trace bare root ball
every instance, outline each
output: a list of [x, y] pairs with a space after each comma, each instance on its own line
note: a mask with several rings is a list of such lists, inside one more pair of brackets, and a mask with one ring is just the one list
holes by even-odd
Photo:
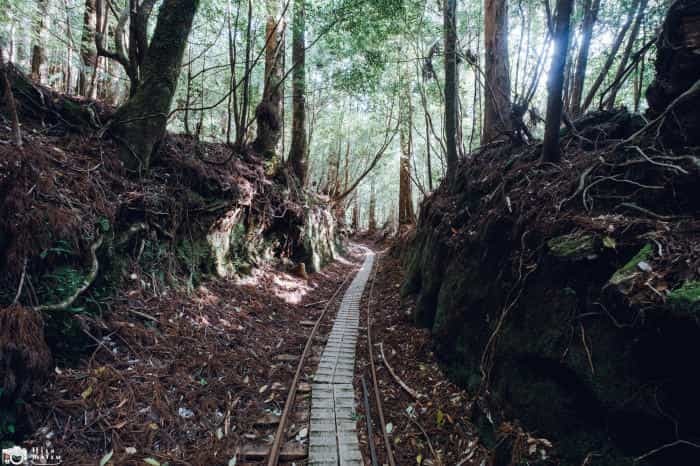
[[39, 312], [17, 305], [13, 305], [9, 307], [0, 309], [0, 386], [2, 390], [2, 396], [0, 404], [7, 404], [22, 398], [30, 392], [34, 383], [39, 382], [46, 377], [50, 369], [52, 360], [50, 350], [44, 338], [44, 322]]

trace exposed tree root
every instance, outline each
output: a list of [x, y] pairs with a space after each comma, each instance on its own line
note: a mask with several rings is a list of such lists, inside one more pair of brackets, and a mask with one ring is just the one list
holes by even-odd
[[99, 236], [95, 242], [91, 245], [90, 250], [92, 262], [91, 270], [80, 286], [74, 291], [74, 293], [59, 303], [46, 305], [40, 305], [33, 308], [36, 311], [58, 311], [65, 310], [72, 305], [79, 296], [92, 285], [98, 274], [99, 264], [96, 253], [97, 249], [102, 245], [103, 237]]

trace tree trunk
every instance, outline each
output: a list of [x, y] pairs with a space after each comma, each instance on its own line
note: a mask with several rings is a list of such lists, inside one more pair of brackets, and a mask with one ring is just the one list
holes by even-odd
[[571, 116], [576, 117], [580, 116], [586, 73], [593, 28], [597, 20], [601, 0], [585, 0], [584, 9], [584, 18], [582, 26], [581, 40], [575, 72], [572, 84], [571, 109]]
[[32, 79], [40, 83], [46, 83], [47, 79], [47, 59], [45, 45], [47, 41], [47, 37], [50, 18], [49, 17], [49, 0], [37, 0], [37, 13], [34, 25], [34, 31], [36, 43], [33, 46], [31, 60], [31, 75]]
[[631, 24], [634, 13], [636, 10], [640, 0], [635, 0], [635, 3], [628, 13], [627, 18], [620, 31], [611, 49], [607, 59], [594, 83], [591, 87], [587, 95], [581, 108], [580, 113], [584, 113], [590, 106], [596, 94], [606, 77], [615, 60], [618, 51]]
[[250, 96], [250, 77], [252, 72], [251, 65], [251, 49], [252, 43], [251, 30], [253, 18], [252, 17], [253, 12], [252, 5], [252, 1], [248, 0], [247, 26], [246, 31], [246, 40], [244, 69], [245, 71], [243, 78], [241, 94], [241, 106], [239, 114], [239, 121], [236, 127], [236, 144], [243, 145], [246, 141], [248, 130], [249, 98]]
[[368, 233], [373, 234], [376, 230], [377, 223], [376, 220], [376, 194], [375, 183], [373, 179], [371, 183], [370, 198], [368, 212]]
[[568, 53], [570, 34], [570, 19], [574, 0], [557, 0], [557, 7], [554, 36], [555, 46], [550, 73], [545, 131], [542, 156], [544, 162], [557, 163], [560, 158], [559, 136], [563, 105], [562, 96], [565, 66]]
[[154, 34], [145, 56], [141, 74], [142, 78], [133, 94], [123, 106], [119, 108], [115, 115], [112, 133], [121, 144], [120, 157], [129, 170], [140, 172], [148, 170], [152, 157], [165, 133], [168, 115], [177, 84], [181, 66], [182, 58], [194, 17], [200, 0], [164, 0], [160, 10]]
[[353, 209], [352, 214], [351, 228], [353, 232], [357, 232], [359, 228], [359, 202], [357, 197], [355, 197]]
[[647, 5], [647, 0], [641, 0], [637, 12], [628, 40], [617, 70], [610, 93], [606, 100], [606, 108], [611, 109], [614, 107], [617, 95], [624, 82], [624, 77], [629, 59], [630, 59], [636, 41], [639, 34]]
[[265, 71], [263, 95], [260, 103], [256, 109], [257, 135], [254, 145], [255, 150], [270, 159], [274, 158], [280, 141], [282, 124], [281, 118], [282, 96], [281, 82], [283, 78], [284, 34], [285, 26], [283, 18], [279, 17], [279, 5], [278, 0], [267, 0], [268, 15], [265, 36], [266, 40], [265, 47]]
[[96, 69], [97, 54], [95, 46], [95, 38], [97, 22], [96, 9], [96, 0], [85, 0], [80, 52], [81, 56], [82, 66], [79, 78], [78, 90], [80, 95], [93, 99], [97, 98], [97, 91], [96, 86], [90, 86], [92, 80], [91, 75]]
[[485, 0], [484, 14], [485, 18], [484, 34], [485, 38], [485, 78], [484, 119], [482, 137], [482, 144], [490, 142], [505, 133], [510, 133], [512, 129], [511, 118], [510, 82], [508, 56], [508, 15], [507, 0]]
[[292, 90], [292, 136], [289, 157], [289, 161], [292, 172], [298, 180], [301, 186], [305, 186], [307, 174], [307, 162], [306, 158], [307, 150], [306, 125], [305, 92], [305, 13], [304, 0], [294, 0], [293, 29], [293, 44], [292, 57], [293, 61]]
[[[444, 5], [444, 21], [443, 26], [445, 57], [444, 63], [445, 69], [445, 129], [446, 143], [447, 177], [451, 179], [455, 176], [458, 161], [457, 146], [457, 121], [458, 117], [457, 70], [456, 45], [457, 36], [456, 27], [456, 0], [445, 0]], [[402, 210], [400, 206], [400, 224]], [[427, 131], [425, 135], [429, 138]]]
[[415, 218], [413, 209], [411, 177], [412, 133], [412, 129], [413, 123], [412, 119], [411, 86], [410, 75], [405, 73], [403, 81], [403, 90], [400, 105], [400, 143], [401, 151], [399, 181], [399, 224], [402, 225], [414, 223]]

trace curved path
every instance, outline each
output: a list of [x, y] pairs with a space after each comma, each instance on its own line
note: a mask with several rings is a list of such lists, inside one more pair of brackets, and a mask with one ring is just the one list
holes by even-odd
[[321, 359], [312, 387], [309, 450], [309, 465], [320, 466], [363, 466], [356, 428], [356, 417], [353, 381], [355, 358], [355, 349], [357, 340], [361, 298], [373, 267], [375, 254], [370, 250], [365, 248], [366, 258], [360, 270], [345, 293]]

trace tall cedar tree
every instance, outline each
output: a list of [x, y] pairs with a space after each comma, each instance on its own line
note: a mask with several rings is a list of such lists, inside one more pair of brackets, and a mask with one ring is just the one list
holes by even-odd
[[485, 0], [484, 9], [485, 63], [486, 85], [484, 100], [484, 118], [482, 138], [482, 143], [487, 143], [499, 137], [512, 131], [511, 112], [510, 83], [508, 55], [508, 13], [507, 0]]
[[581, 107], [590, 47], [592, 38], [592, 32], [598, 16], [601, 0], [584, 0], [584, 17], [581, 29], [581, 41], [572, 84], [571, 99], [571, 107], [570, 112], [573, 117], [578, 117], [581, 113]]
[[265, 63], [264, 86], [262, 100], [256, 109], [257, 135], [254, 145], [256, 150], [268, 157], [274, 156], [281, 136], [282, 120], [281, 114], [282, 110], [282, 90], [284, 47], [284, 18], [279, 16], [279, 0], [266, 0], [267, 15], [265, 37]]
[[80, 95], [95, 99], [97, 95], [97, 87], [91, 76], [94, 71], [97, 64], [97, 53], [95, 45], [95, 37], [97, 24], [96, 5], [96, 0], [85, 0], [80, 50], [82, 66], [78, 82], [78, 91]]
[[165, 134], [168, 115], [176, 88], [181, 66], [182, 58], [194, 17], [200, 0], [165, 0], [159, 10], [159, 14], [153, 37], [145, 53], [141, 70], [141, 78], [128, 101], [116, 111], [111, 132], [121, 144], [120, 157], [129, 170], [140, 172], [147, 171], [152, 158]]
[[292, 33], [293, 46], [292, 53], [293, 62], [292, 89], [292, 136], [289, 157], [289, 162], [292, 172], [296, 177], [301, 186], [305, 186], [307, 175], [307, 137], [306, 133], [305, 84], [305, 9], [304, 0], [295, 0], [294, 5]]
[[49, 17], [49, 0], [38, 0], [37, 5], [36, 16], [34, 20], [34, 28], [35, 42], [32, 49], [31, 62], [31, 73], [32, 79], [40, 83], [46, 83], [48, 77], [47, 72], [47, 56], [45, 46], [47, 42], [47, 37], [50, 18]]
[[565, 67], [568, 54], [570, 34], [570, 21], [573, 5], [573, 0], [557, 0], [557, 4], [554, 35], [555, 49], [553, 54], [548, 87], [548, 97], [542, 157], [543, 162], [550, 162], [555, 163], [559, 161], [560, 157], [559, 137], [563, 107], [562, 97]]
[[452, 178], [456, 172], [456, 168], [458, 160], [457, 149], [457, 121], [458, 117], [457, 104], [457, 68], [456, 45], [457, 34], [456, 33], [456, 0], [445, 0], [444, 4], [443, 25], [445, 58], [444, 62], [445, 70], [445, 128], [447, 160], [447, 174], [448, 178]]
[[411, 95], [411, 81], [409, 73], [404, 73], [402, 91], [402, 96], [400, 104], [400, 146], [401, 150], [400, 159], [399, 182], [399, 225], [413, 224], [415, 220], [412, 197], [411, 172], [413, 113]]

